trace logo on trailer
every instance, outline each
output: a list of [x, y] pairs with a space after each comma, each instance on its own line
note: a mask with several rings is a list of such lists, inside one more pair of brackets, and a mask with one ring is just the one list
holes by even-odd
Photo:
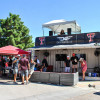
[[91, 33], [87, 34], [88, 39], [89, 37], [89, 42], [92, 42], [95, 35], [95, 33]]
[[45, 40], [45, 37], [39, 37], [40, 43], [40, 45], [43, 45]]
[[67, 41], [71, 39], [72, 37], [73, 36], [68, 36], [66, 37], [56, 37], [61, 41]]

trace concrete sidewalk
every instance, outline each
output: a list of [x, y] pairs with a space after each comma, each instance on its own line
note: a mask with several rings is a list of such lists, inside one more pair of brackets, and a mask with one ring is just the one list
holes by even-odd
[[[89, 88], [88, 85], [88, 84], [92, 82], [88, 82], [79, 82], [77, 86], [60, 86], [49, 84], [35, 83], [31, 83], [27, 85], [21, 85], [20, 86], [21, 82], [18, 82], [18, 85], [14, 85], [12, 81], [13, 80], [0, 80], [0, 100], [52, 100], [50, 99], [55, 100], [84, 100], [82, 99], [87, 100], [100, 100], [100, 91], [99, 91], [100, 89]], [[93, 84], [95, 84], [93, 83], [98, 84], [99, 86], [100, 82], [93, 82], [91, 83]]]

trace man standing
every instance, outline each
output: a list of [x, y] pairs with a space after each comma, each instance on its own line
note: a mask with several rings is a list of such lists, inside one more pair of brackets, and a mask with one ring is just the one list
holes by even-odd
[[26, 55], [23, 55], [23, 57], [19, 62], [19, 66], [21, 67], [21, 71], [22, 81], [23, 86], [24, 84], [24, 75], [26, 79], [26, 86], [28, 83], [28, 71], [30, 68], [29, 61], [30, 60], [26, 59]]
[[42, 71], [46, 72], [48, 65], [46, 57], [45, 56], [42, 62], [42, 65], [40, 70], [42, 73]]
[[17, 55], [16, 59], [15, 57], [13, 61], [13, 66], [14, 70], [13, 68], [14, 79], [14, 83], [17, 84], [16, 81], [17, 76], [18, 72], [18, 65], [20, 57], [20, 55]]
[[79, 60], [77, 56], [76, 57], [75, 53], [73, 53], [71, 58], [72, 64], [72, 73], [74, 73], [74, 68], [75, 70], [75, 72], [77, 72], [77, 68], [78, 60]]
[[70, 70], [70, 57], [68, 55], [67, 58], [64, 62], [65, 66], [65, 72], [68, 72], [69, 74]]

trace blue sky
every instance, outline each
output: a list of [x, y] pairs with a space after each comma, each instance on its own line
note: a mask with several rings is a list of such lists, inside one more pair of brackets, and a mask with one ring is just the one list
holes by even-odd
[[[29, 34], [33, 36], [33, 41], [35, 41], [35, 37], [43, 36], [42, 35], [43, 33], [42, 28], [42, 24], [50, 21], [55, 20], [64, 19], [69, 21], [74, 20], [76, 20], [81, 27], [82, 32], [95, 32], [100, 31], [100, 0], [0, 0], [0, 19], [4, 19], [8, 17], [9, 16], [9, 12], [20, 15], [20, 17], [24, 23], [24, 25], [28, 27], [30, 29], [30, 33]], [[48, 35], [48, 33], [46, 30], [45, 35]]]

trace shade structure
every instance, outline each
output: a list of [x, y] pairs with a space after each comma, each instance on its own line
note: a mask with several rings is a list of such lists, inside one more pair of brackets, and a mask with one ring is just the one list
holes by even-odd
[[8, 46], [2, 47], [0, 49], [0, 54], [7, 55], [12, 55], [23, 54], [27, 54], [28, 55], [30, 53], [19, 48], [9, 45]]
[[77, 21], [67, 21], [63, 19], [61, 20], [54, 20], [43, 24], [42, 27], [45, 28], [43, 27], [48, 28], [50, 29], [56, 33], [59, 33], [63, 28], [64, 32], [67, 32], [67, 29], [70, 28], [71, 28], [71, 31], [74, 32], [81, 32], [81, 27], [75, 22]]

